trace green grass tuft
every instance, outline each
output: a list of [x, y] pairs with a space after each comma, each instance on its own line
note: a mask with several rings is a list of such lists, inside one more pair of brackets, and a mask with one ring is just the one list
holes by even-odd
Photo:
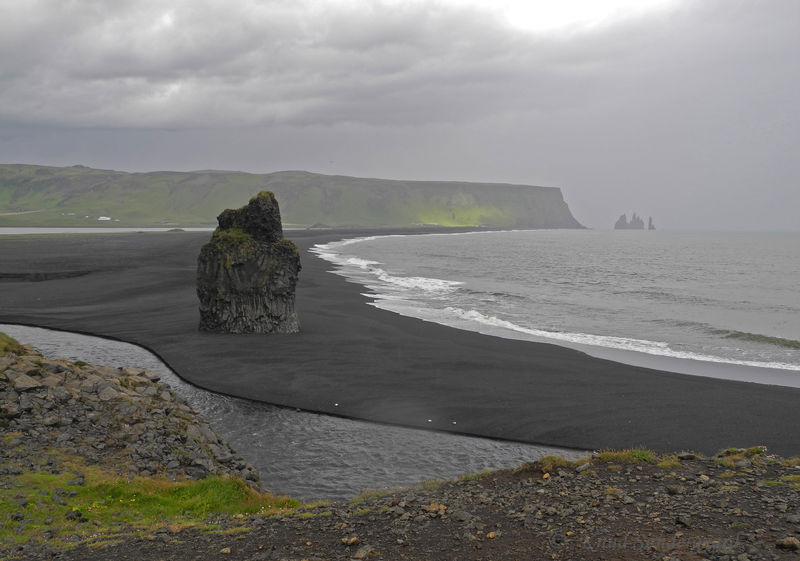
[[369, 489], [364, 491], [360, 494], [351, 500], [351, 505], [357, 506], [362, 504], [368, 500], [374, 498], [379, 498], [388, 495], [391, 491], [387, 489]]
[[658, 461], [657, 466], [662, 469], [672, 469], [676, 468], [680, 466], [680, 461], [677, 456], [672, 455], [668, 456], [664, 456]]
[[24, 352], [24, 348], [18, 341], [4, 333], [0, 332], [0, 356], [4, 356], [8, 353], [12, 353], [19, 354]]
[[602, 451], [595, 455], [593, 459], [606, 463], [628, 464], [645, 463], [657, 463], [659, 460], [658, 456], [650, 450], [639, 448], [619, 451]]
[[766, 448], [758, 446], [744, 449], [740, 448], [729, 448], [724, 450], [717, 455], [715, 462], [719, 465], [726, 467], [734, 467], [736, 463], [745, 460], [757, 465], [761, 464], [766, 453]]
[[[40, 471], [28, 471], [10, 478], [11, 489], [0, 489], [0, 543], [41, 543], [45, 540], [54, 545], [64, 545], [85, 539], [98, 534], [108, 537], [167, 526], [171, 528], [202, 527], [206, 519], [214, 515], [267, 514], [295, 509], [300, 503], [295, 500], [256, 492], [240, 480], [234, 478], [212, 477], [197, 481], [172, 481], [155, 477], [125, 478], [98, 467], [85, 465], [76, 459], [70, 469], [57, 474]], [[74, 477], [75, 469], [84, 473], [85, 484], [80, 486], [66, 484]]]
[[490, 476], [494, 472], [489, 469], [478, 472], [459, 475], [458, 479], [466, 482], [480, 479], [486, 477]]

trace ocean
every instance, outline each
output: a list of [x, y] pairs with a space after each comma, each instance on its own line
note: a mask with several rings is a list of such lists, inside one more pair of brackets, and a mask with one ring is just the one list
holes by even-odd
[[[800, 233], [714, 233], [649, 231], [530, 230], [443, 234], [375, 236], [344, 240], [317, 246], [312, 251], [334, 264], [336, 272], [365, 287], [375, 307], [433, 322], [494, 335], [570, 346], [596, 356], [652, 366], [662, 364], [648, 359], [671, 359], [663, 369], [694, 373], [698, 366], [710, 365], [727, 372], [746, 370], [745, 380], [786, 385], [800, 385]], [[768, 374], [777, 372], [782, 381], [772, 382]]]

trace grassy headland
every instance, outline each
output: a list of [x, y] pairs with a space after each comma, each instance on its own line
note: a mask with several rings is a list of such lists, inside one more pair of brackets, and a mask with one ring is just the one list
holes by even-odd
[[0, 226], [60, 226], [64, 227], [109, 226], [214, 226], [220, 209], [235, 208], [259, 191], [272, 190], [279, 200], [284, 224], [288, 226], [373, 227], [404, 227], [421, 225], [550, 228], [581, 228], [571, 214], [558, 188], [489, 183], [384, 180], [315, 174], [302, 171], [287, 171], [265, 174], [218, 171], [128, 173], [119, 171], [94, 169], [83, 166], [59, 167], [8, 164], [0, 166]]

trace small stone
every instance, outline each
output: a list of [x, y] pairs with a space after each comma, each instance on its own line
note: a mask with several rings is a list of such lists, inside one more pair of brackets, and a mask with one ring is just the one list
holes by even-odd
[[359, 548], [352, 557], [352, 559], [364, 559], [373, 551], [373, 547], [366, 545]]
[[231, 548], [229, 547], [224, 547], [226, 548], [222, 548], [219, 552], [221, 554], [231, 554]]
[[108, 401], [117, 398], [121, 394], [109, 386], [105, 386], [98, 394], [99, 399], [103, 401]]
[[576, 468], [576, 472], [580, 473], [590, 468], [591, 466], [590, 462], [585, 462], [587, 463], [582, 464]]
[[20, 414], [20, 407], [16, 404], [8, 404], [0, 407], [0, 412], [4, 413], [7, 418], [17, 418]]
[[776, 546], [779, 548], [788, 550], [792, 551], [796, 551], [800, 550], [800, 539], [793, 537], [787, 537], [776, 541]]
[[13, 383], [14, 389], [18, 392], [23, 392], [30, 391], [36, 389], [42, 388], [44, 385], [39, 381], [25, 374], [21, 374], [16, 377]]
[[63, 383], [63, 379], [59, 377], [54, 375], [50, 375], [43, 379], [42, 382], [45, 385], [51, 388], [54, 388], [59, 386]]
[[142, 395], [150, 397], [156, 396], [158, 393], [158, 389], [154, 386], [149, 385], [145, 386], [140, 386], [136, 388]]

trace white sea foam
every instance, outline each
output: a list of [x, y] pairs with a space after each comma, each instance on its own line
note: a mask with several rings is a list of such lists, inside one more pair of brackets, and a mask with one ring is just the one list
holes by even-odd
[[[317, 245], [311, 251], [337, 266], [338, 273], [369, 288], [373, 293], [368, 295], [377, 307], [404, 315], [463, 329], [483, 332], [496, 336], [559, 342], [568, 346], [572, 345], [611, 349], [641, 353], [657, 356], [760, 368], [800, 371], [800, 365], [778, 361], [738, 359], [732, 356], [721, 356], [672, 348], [669, 343], [637, 338], [564, 331], [553, 331], [520, 325], [493, 315], [469, 308], [469, 286], [466, 291], [457, 292], [464, 282], [418, 276], [407, 276], [387, 271], [385, 264], [341, 252], [344, 247], [381, 238], [400, 238], [406, 235], [390, 235], [355, 238]], [[426, 234], [423, 236], [462, 236], [466, 234]], [[458, 305], [466, 302], [464, 308]]]
[[[340, 253], [337, 250], [353, 243], [375, 240], [378, 236], [372, 236], [316, 245], [310, 250], [320, 257], [340, 267], [342, 273], [346, 276], [352, 276], [353, 268], [357, 269], [359, 273], [366, 273], [374, 279], [364, 279], [362, 275], [354, 279], [365, 284], [379, 294], [385, 289], [394, 290], [400, 289], [438, 293], [455, 291], [463, 282], [418, 276], [406, 276], [393, 274], [378, 266], [380, 262], [374, 261]], [[375, 284], [375, 280], [380, 281], [384, 284]]]
[[538, 338], [542, 338], [575, 344], [602, 347], [667, 357], [735, 365], [796, 371], [800, 370], [797, 365], [784, 363], [739, 360], [672, 349], [668, 343], [662, 342], [612, 336], [605, 336], [581, 333], [556, 332], [526, 327], [492, 316], [488, 316], [476, 310], [466, 310], [454, 307], [448, 307], [443, 310], [460, 319], [497, 328], [504, 329]]

